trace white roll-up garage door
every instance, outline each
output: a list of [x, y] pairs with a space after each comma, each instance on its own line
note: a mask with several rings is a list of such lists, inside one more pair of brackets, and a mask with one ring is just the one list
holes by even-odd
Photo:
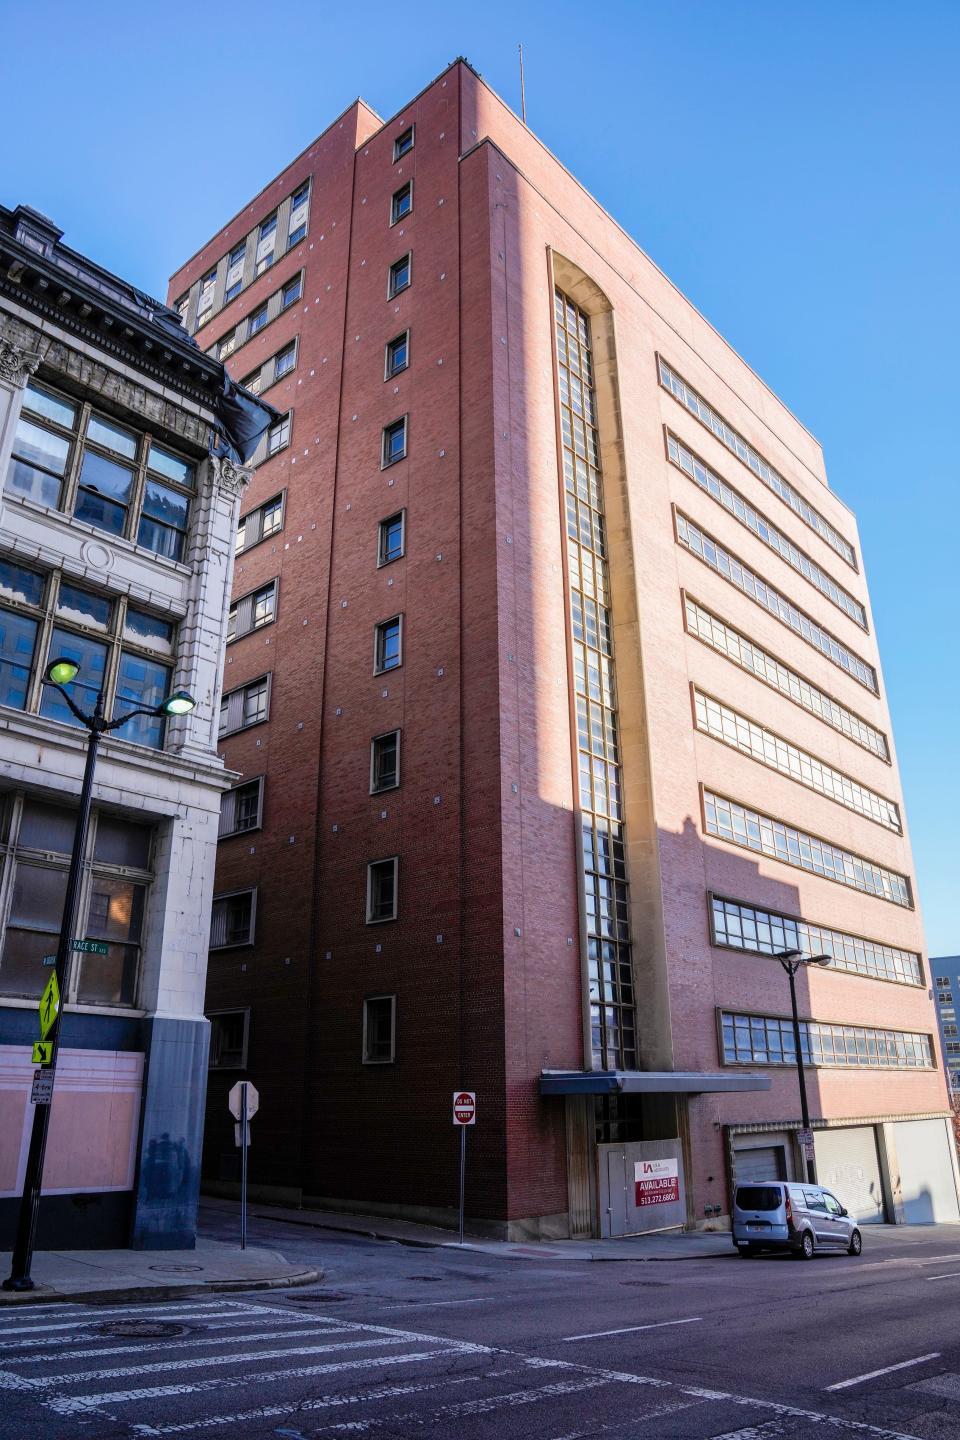
[[946, 1127], [948, 1122], [942, 1119], [895, 1122], [893, 1127], [905, 1221], [914, 1224], [946, 1222], [957, 1222], [960, 1218], [952, 1163], [948, 1147], [950, 1140]]
[[885, 1218], [883, 1191], [875, 1132], [872, 1126], [814, 1131], [815, 1158], [818, 1182], [831, 1190], [862, 1224], [882, 1223]]
[[782, 1145], [735, 1148], [735, 1175], [737, 1183], [753, 1183], [787, 1178], [784, 1146]]

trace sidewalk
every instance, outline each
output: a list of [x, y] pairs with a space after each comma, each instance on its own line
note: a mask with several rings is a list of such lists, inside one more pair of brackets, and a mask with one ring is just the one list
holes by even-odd
[[[214, 1293], [279, 1288], [316, 1283], [322, 1276], [316, 1269], [289, 1263], [278, 1252], [254, 1246], [241, 1251], [239, 1246], [199, 1237], [195, 1250], [148, 1251], [116, 1250], [45, 1251], [34, 1254], [31, 1272], [36, 1288], [25, 1292], [0, 1291], [0, 1307], [68, 1300], [111, 1303], [163, 1300]], [[10, 1252], [0, 1253], [2, 1278], [10, 1272]]]

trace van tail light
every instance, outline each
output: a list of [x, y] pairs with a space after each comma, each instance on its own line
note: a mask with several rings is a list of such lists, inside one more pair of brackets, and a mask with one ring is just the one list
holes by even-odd
[[789, 1225], [792, 1221], [792, 1207], [791, 1200], [788, 1193], [785, 1202], [785, 1212], [786, 1220]]

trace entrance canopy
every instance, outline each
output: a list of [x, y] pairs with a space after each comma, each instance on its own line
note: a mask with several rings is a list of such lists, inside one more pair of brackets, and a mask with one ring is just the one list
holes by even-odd
[[741, 1072], [728, 1073], [635, 1071], [631, 1070], [585, 1071], [542, 1070], [540, 1080], [540, 1096], [672, 1093], [676, 1094], [733, 1093], [770, 1090], [771, 1076]]

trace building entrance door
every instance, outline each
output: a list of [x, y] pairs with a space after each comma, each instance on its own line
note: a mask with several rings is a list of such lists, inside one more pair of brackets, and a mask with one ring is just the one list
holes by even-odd
[[605, 1237], [621, 1236], [659, 1229], [681, 1227], [686, 1221], [686, 1211], [683, 1169], [679, 1137], [665, 1140], [599, 1145], [600, 1205], [600, 1234]]

